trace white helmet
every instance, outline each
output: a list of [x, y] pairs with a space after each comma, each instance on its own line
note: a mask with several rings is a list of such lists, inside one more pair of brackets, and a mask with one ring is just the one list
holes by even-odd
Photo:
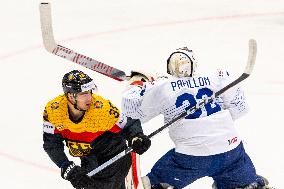
[[196, 62], [195, 56], [192, 50], [191, 50], [186, 47], [181, 47], [183, 48], [179, 48], [171, 54], [167, 60], [167, 73], [178, 77], [192, 77], [194, 74], [196, 70], [197, 64], [197, 60]]

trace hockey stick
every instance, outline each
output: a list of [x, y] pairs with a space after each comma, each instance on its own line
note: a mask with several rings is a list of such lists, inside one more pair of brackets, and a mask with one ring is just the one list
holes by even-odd
[[[168, 127], [172, 124], [188, 115], [193, 113], [200, 108], [204, 107], [205, 105], [206, 104], [212, 102], [215, 98], [219, 96], [232, 87], [249, 77], [253, 69], [255, 62], [257, 50], [257, 45], [255, 40], [250, 38], [249, 43], [249, 53], [247, 63], [243, 74], [238, 78], [223, 88], [218, 91], [210, 97], [201, 101], [201, 102], [178, 116], [172, 120], [168, 123], [151, 133], [148, 137], [151, 138], [162, 131], [163, 130]], [[130, 147], [128, 147], [128, 148], [115, 156], [111, 159], [104, 163], [103, 164], [87, 174], [88, 176], [92, 176], [97, 173], [99, 172], [119, 159], [123, 157], [134, 150]]]
[[49, 52], [53, 54], [68, 60], [92, 70], [112, 78], [116, 80], [121, 81], [128, 80], [128, 78], [125, 73], [124, 71], [118, 69], [86, 56], [76, 52], [70, 49], [60, 45], [56, 44], [53, 33], [52, 23], [51, 12], [51, 7], [50, 3], [41, 3], [39, 7], [40, 11], [40, 17], [42, 36], [45, 49]]

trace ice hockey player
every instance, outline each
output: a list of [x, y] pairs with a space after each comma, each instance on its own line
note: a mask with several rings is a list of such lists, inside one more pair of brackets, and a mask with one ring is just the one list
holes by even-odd
[[[181, 189], [198, 179], [206, 176], [214, 178], [214, 189], [269, 189], [267, 180], [262, 177], [257, 175], [255, 168], [251, 160], [245, 151], [242, 141], [234, 125], [234, 121], [248, 112], [248, 107], [246, 99], [242, 90], [239, 85], [227, 91], [220, 97], [216, 98], [213, 102], [206, 104], [205, 107], [198, 110], [173, 124], [169, 128], [169, 133], [170, 137], [175, 144], [175, 148], [170, 150], [158, 160], [147, 175], [142, 178], [144, 189], [149, 189], [172, 188]], [[167, 60], [167, 71], [170, 76], [168, 79], [159, 79], [154, 82], [144, 82], [142, 86], [130, 85], [123, 94], [122, 105], [122, 111], [128, 116], [134, 119], [140, 119], [142, 123], [146, 122], [159, 114], [163, 114], [165, 124], [182, 113], [198, 103], [204, 98], [209, 97], [232, 81], [233, 79], [228, 71], [222, 70], [206, 74], [197, 74], [196, 70], [197, 66], [197, 61], [192, 51], [186, 47], [177, 49], [171, 53]]]
[[[141, 154], [145, 152], [150, 146], [151, 142], [143, 133], [140, 120], [122, 117], [120, 111], [111, 102], [96, 94], [96, 86], [93, 80], [86, 74], [78, 70], [74, 70], [65, 74], [62, 81], [62, 85], [64, 94], [60, 95], [48, 102], [45, 108], [43, 116], [43, 147], [51, 159], [61, 170], [61, 174], [62, 178], [70, 181], [74, 188], [95, 189], [125, 189], [125, 178], [131, 165], [131, 157], [129, 154], [90, 178], [85, 175], [126, 148], [126, 139], [136, 153]], [[81, 161], [81, 166], [77, 165], [67, 157], [64, 151], [64, 140], [69, 150], [69, 154], [75, 157], [79, 157]]]

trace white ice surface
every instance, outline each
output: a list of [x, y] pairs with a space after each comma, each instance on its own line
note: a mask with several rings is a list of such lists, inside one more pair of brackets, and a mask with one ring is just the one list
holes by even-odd
[[[250, 113], [236, 122], [236, 126], [243, 137], [246, 149], [254, 163], [258, 173], [267, 177], [275, 188], [279, 189], [283, 188], [284, 166], [283, 130], [284, 86], [283, 72], [284, 56], [283, 50], [284, 42], [284, 0], [220, 0], [216, 1], [202, 0], [125, 0], [121, 1], [115, 0], [85, 0], [81, 1], [69, 0], [52, 1], [52, 11], [55, 37], [58, 43], [130, 73], [131, 69], [140, 68], [151, 71], [165, 72], [165, 60], [173, 48], [187, 45], [193, 48], [199, 61], [198, 69], [202, 70], [220, 67], [226, 67], [238, 74], [242, 73], [246, 62], [248, 49], [248, 40], [253, 37], [258, 43], [258, 51], [255, 69], [250, 78], [243, 83], [243, 87], [246, 93], [251, 109]], [[0, 188], [51, 189], [72, 188], [70, 184], [62, 179], [58, 169], [51, 161], [43, 150], [42, 145], [42, 112], [46, 102], [61, 93], [61, 79], [64, 73], [73, 69], [80, 69], [91, 75], [95, 80], [102, 95], [112, 100], [119, 107], [121, 94], [125, 84], [103, 76], [48, 53], [44, 50], [42, 43], [39, 19], [38, 0], [0, 0], [0, 18], [1, 22], [0, 49], [0, 100], [1, 104], [0, 113]], [[152, 148], [141, 157], [142, 174], [146, 174], [157, 159], [173, 146], [166, 131], [153, 138]], [[212, 180], [208, 178], [203, 178], [186, 187], [193, 189], [211, 189]], [[145, 130], [148, 134], [162, 125], [162, 118], [158, 117], [144, 126]]]

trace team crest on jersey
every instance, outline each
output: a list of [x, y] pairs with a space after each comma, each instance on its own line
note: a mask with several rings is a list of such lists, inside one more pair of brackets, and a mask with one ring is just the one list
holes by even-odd
[[90, 144], [86, 143], [71, 141], [67, 141], [67, 147], [68, 145], [70, 155], [75, 156], [73, 157], [78, 157], [85, 156], [89, 154], [90, 154], [91, 149], [92, 149]]
[[99, 109], [101, 109], [103, 107], [103, 103], [100, 101], [95, 101], [94, 104], [94, 108]]
[[51, 109], [54, 110], [58, 108], [59, 107], [59, 103], [57, 102], [53, 102], [51, 105]]

